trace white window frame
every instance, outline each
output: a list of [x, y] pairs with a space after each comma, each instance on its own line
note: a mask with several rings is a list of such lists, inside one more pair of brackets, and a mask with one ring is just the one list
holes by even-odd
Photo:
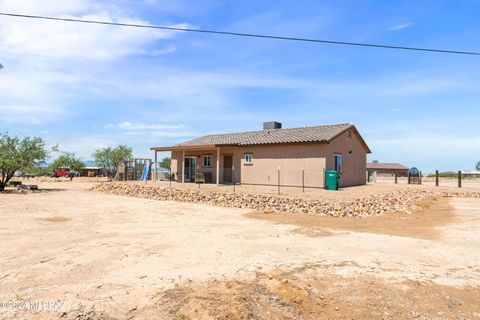
[[244, 164], [253, 164], [253, 153], [245, 153], [244, 156]]
[[[212, 155], [203, 155], [203, 163], [202, 161], [203, 167], [206, 167], [211, 168], [212, 166], [213, 159]], [[206, 166], [205, 162], [207, 158], [211, 159], [209, 160], [209, 164], [207, 165]]]

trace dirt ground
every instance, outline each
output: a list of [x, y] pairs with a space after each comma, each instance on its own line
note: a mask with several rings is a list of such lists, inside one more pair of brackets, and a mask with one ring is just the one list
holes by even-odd
[[[299, 215], [255, 213], [244, 209], [223, 208], [197, 204], [180, 203], [116, 196], [89, 191], [95, 182], [40, 183], [44, 191], [26, 194], [0, 193], [0, 319], [309, 319], [480, 319], [480, 199], [431, 199], [421, 204], [421, 209], [409, 215], [392, 215], [368, 218], [330, 218]], [[360, 193], [375, 192], [366, 185]]]
[[440, 237], [442, 233], [440, 227], [460, 220], [455, 213], [449, 201], [441, 198], [428, 198], [417, 204], [418, 208], [413, 210], [410, 214], [400, 213], [392, 213], [387, 215], [367, 217], [321, 217], [313, 215], [303, 214], [277, 214], [270, 212], [250, 212], [247, 216], [277, 223], [282, 223], [294, 225], [299, 225], [297, 232], [312, 236], [322, 235], [329, 235], [326, 228], [347, 230], [357, 232], [365, 232], [381, 234], [385, 234], [427, 239], [436, 239]]

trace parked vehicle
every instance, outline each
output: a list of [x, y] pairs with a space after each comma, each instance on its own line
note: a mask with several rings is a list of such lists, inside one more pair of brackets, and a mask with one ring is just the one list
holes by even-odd
[[80, 177], [80, 172], [74, 170], [70, 170], [69, 173], [69, 177]]
[[71, 174], [70, 173], [69, 171], [61, 170], [57, 170], [53, 172], [53, 177], [67, 177]]

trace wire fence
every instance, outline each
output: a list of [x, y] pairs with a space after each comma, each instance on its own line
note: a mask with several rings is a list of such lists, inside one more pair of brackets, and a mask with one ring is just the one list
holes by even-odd
[[[455, 176], [427, 175], [422, 176], [420, 180], [422, 185], [433, 186], [446, 187], [469, 188], [480, 188], [480, 175], [473, 176], [466, 174], [459, 173]], [[375, 182], [371, 181], [371, 183], [384, 184], [401, 184], [405, 185], [408, 184], [408, 177], [404, 177], [386, 176], [378, 175]]]
[[[253, 170], [246, 166], [240, 170], [236, 167], [228, 168], [221, 168], [219, 171], [219, 184], [226, 186], [230, 186], [234, 190], [240, 186], [249, 186], [253, 187], [275, 189], [275, 193], [282, 194], [287, 190], [291, 191], [295, 189], [295, 192], [306, 192], [325, 188], [325, 170], [307, 167], [289, 168], [285, 168], [274, 166], [267, 166]], [[187, 183], [196, 184], [198, 188], [209, 185], [217, 185], [217, 172], [211, 168], [204, 169], [199, 167], [194, 170], [185, 169], [180, 171], [176, 169], [172, 172], [170, 168], [166, 168], [153, 174], [154, 180], [173, 185], [177, 183]], [[339, 184], [342, 185], [342, 177], [340, 177]], [[361, 181], [356, 184], [362, 184]]]
[[[283, 190], [289, 190], [296, 189], [301, 192], [311, 189], [321, 189], [325, 188], [325, 171], [307, 167], [287, 168], [269, 166], [264, 168], [249, 171], [248, 168], [242, 168], [241, 171], [235, 168], [221, 168], [219, 172], [219, 184], [232, 186], [233, 190], [239, 185], [265, 187], [276, 189], [277, 193], [281, 194]], [[216, 170], [199, 168], [189, 171], [178, 171], [172, 172], [170, 168], [166, 168], [156, 172], [156, 181], [168, 182], [170, 185], [184, 182], [196, 184], [199, 189], [204, 185], [215, 185], [217, 181]], [[480, 175], [473, 175], [469, 173], [464, 173], [460, 172], [446, 176], [438, 173], [429, 175], [422, 175], [418, 181], [421, 185], [431, 186], [465, 188], [476, 188], [480, 189]], [[410, 182], [414, 185], [413, 180], [409, 181], [409, 177], [390, 175], [384, 175], [378, 174], [375, 179], [369, 178], [365, 178], [369, 183], [378, 184], [393, 184], [406, 185]], [[360, 185], [366, 183], [360, 178], [341, 174], [339, 180], [339, 186], [346, 185]]]

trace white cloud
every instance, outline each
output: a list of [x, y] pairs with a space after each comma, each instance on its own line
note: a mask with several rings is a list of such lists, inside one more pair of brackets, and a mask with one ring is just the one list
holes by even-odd
[[45, 0], [41, 1], [33, 0], [0, 0], [0, 6], [3, 12], [44, 15], [59, 14], [74, 13], [79, 13], [94, 9], [96, 6], [94, 2], [89, 0]]
[[390, 31], [397, 31], [405, 29], [410, 27], [413, 26], [413, 23], [408, 22], [404, 22], [396, 25], [391, 26], [387, 29]]
[[[156, 130], [154, 131], [129, 131], [124, 133], [124, 135], [129, 136], [143, 136], [146, 140], [143, 141], [153, 142], [151, 141], [156, 142], [160, 138], [173, 138], [190, 137], [195, 135], [194, 131], [189, 130], [179, 131], [160, 131]], [[152, 140], [152, 138], [154, 139], [156, 140]]]
[[406, 73], [390, 73], [373, 77], [359, 81], [344, 80], [323, 82], [319, 82], [308, 80], [304, 82], [303, 88], [307, 90], [311, 90], [313, 95], [319, 97], [337, 97], [346, 92], [353, 96], [384, 97], [404, 97], [416, 95], [425, 95], [435, 93], [455, 92], [464, 91], [474, 91], [480, 89], [480, 78], [473, 74], [469, 74], [460, 70], [429, 70], [425, 69]]
[[[96, 25], [7, 17], [0, 17], [0, 48], [2, 63], [5, 67], [0, 74], [0, 102], [2, 114], [0, 122], [11, 123], [21, 122], [33, 124], [39, 124], [50, 121], [55, 123], [61, 115], [65, 120], [74, 115], [81, 113], [82, 109], [72, 109], [71, 105], [96, 94], [101, 90], [96, 84], [99, 73], [113, 77], [123, 57], [131, 55], [146, 55], [155, 56], [175, 52], [177, 47], [166, 42], [180, 32]], [[49, 0], [45, 1], [29, 0], [0, 0], [0, 8], [6, 12], [65, 17], [132, 23], [149, 24], [148, 21], [132, 17], [110, 2], [99, 2], [91, 0]], [[179, 27], [187, 27], [187, 24], [178, 24]]]
[[[129, 77], [118, 77], [114, 79], [107, 79], [99, 80], [99, 85], [106, 88], [105, 92], [121, 92], [126, 97], [140, 97], [164, 102], [169, 104], [171, 109], [188, 107], [192, 113], [204, 113], [213, 108], [232, 106], [234, 100], [229, 93], [242, 89], [249, 88], [284, 89], [301, 88], [307, 81], [274, 75], [261, 75], [255, 72], [241, 71], [236, 70], [226, 71], [211, 70], [207, 71], [189, 71], [157, 67], [130, 73]], [[131, 82], [131, 77], [136, 78], [135, 82]]]
[[145, 144], [154, 145], [161, 143], [167, 144], [171, 143], [171, 139], [176, 140], [184, 140], [198, 135], [198, 132], [194, 131], [188, 126], [181, 124], [148, 123], [135, 123], [127, 121], [114, 124], [108, 124], [103, 127], [106, 129], [112, 129], [102, 134], [105, 136], [109, 136], [119, 141], [123, 144], [134, 145], [140, 141]]
[[140, 130], [113, 132], [109, 131], [101, 133], [95, 133], [80, 135], [67, 136], [60, 140], [50, 137], [48, 140], [52, 146], [58, 143], [59, 149], [63, 151], [72, 152], [86, 160], [92, 158], [92, 154], [95, 150], [111, 146], [122, 144], [128, 145], [134, 149], [134, 156], [140, 157], [147, 156], [151, 156], [149, 148], [153, 146], [168, 145], [172, 144], [172, 141], [182, 141], [198, 135], [198, 132], [195, 132], [190, 129], [182, 130]]
[[137, 123], [133, 123], [128, 121], [124, 121], [116, 124], [108, 124], [103, 127], [108, 128], [116, 128], [126, 130], [130, 130], [134, 131], [141, 130], [152, 130], [173, 129], [182, 129], [186, 127], [185, 125], [180, 124], [176, 125], [166, 124], [157, 124]]
[[[61, 140], [58, 144], [60, 150], [74, 153], [79, 156], [86, 160], [92, 158], [92, 154], [95, 150], [110, 146], [114, 146], [123, 142], [119, 139], [114, 137], [95, 135], [90, 135], [88, 136], [74, 137]], [[52, 145], [57, 144], [58, 140], [52, 141]]]
[[[12, 17], [1, 17], [0, 22], [0, 50], [15, 55], [26, 55], [49, 58], [62, 59], [78, 59], [82, 60], [97, 59], [110, 59], [135, 54], [149, 53], [144, 47], [159, 40], [169, 39], [179, 32], [160, 30], [136, 28], [54, 21], [40, 20], [30, 20]], [[148, 21], [117, 15], [106, 10], [78, 16], [61, 14], [61, 17], [137, 24], [148, 24]], [[163, 50], [154, 52], [163, 54], [173, 52], [175, 48], [170, 46]], [[185, 28], [189, 26], [186, 24], [177, 24], [170, 26]]]
[[177, 51], [177, 47], [171, 44], [169, 44], [163, 48], [154, 50], [146, 50], [142, 52], [143, 54], [153, 56], [158, 56], [173, 53]]
[[46, 106], [24, 105], [0, 105], [0, 112], [2, 121], [9, 123], [36, 124], [42, 123], [45, 119], [50, 117], [58, 120], [58, 116], [63, 114], [64, 112], [61, 108]]
[[60, 115], [64, 121], [71, 115], [78, 112], [75, 110], [69, 110], [68, 103], [74, 99], [73, 92], [64, 88], [77, 85], [80, 81], [73, 73], [73, 69], [70, 74], [55, 71], [55, 68], [49, 69], [48, 65], [42, 66], [36, 61], [24, 61], [20, 63], [16, 63], [9, 59], [5, 62], [6, 66], [0, 73], [0, 114], [2, 114], [0, 121], [11, 123], [21, 123], [38, 124], [48, 121], [58, 121]]

